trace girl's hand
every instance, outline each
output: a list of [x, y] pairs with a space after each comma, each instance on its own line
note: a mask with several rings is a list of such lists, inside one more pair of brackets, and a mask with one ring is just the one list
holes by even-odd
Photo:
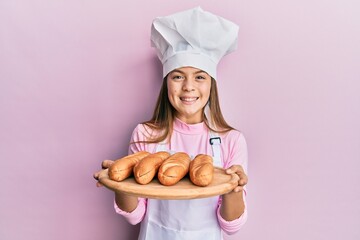
[[238, 192], [242, 191], [244, 186], [247, 184], [248, 180], [248, 178], [243, 169], [242, 166], [238, 165], [233, 165], [225, 171], [228, 174], [232, 174], [234, 173], [238, 175], [239, 176], [238, 185], [233, 190], [233, 192]]
[[[113, 163], [115, 161], [111, 160], [104, 160], [101, 165], [102, 167], [102, 169], [106, 169], [110, 167]], [[95, 173], [94, 172], [93, 176], [97, 181], [96, 186], [99, 187], [104, 186], [97, 180], [99, 180], [99, 176], [101, 171], [99, 171]]]

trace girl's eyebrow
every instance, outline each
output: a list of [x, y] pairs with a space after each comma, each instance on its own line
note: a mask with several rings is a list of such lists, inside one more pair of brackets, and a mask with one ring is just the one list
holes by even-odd
[[[186, 73], [178, 69], [174, 69], [176, 70], [171, 71], [171, 73], [175, 73], [175, 72], [183, 74], [184, 74]], [[193, 73], [194, 74], [205, 73], [206, 75], [206, 72], [202, 70], [199, 70]]]
[[184, 72], [180, 70], [174, 69], [176, 70], [174, 70], [169, 73], [177, 73], [175, 72], [179, 73], [184, 74]]

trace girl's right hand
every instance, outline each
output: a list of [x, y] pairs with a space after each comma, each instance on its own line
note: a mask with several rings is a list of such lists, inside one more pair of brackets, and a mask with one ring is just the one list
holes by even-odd
[[[106, 169], [110, 167], [113, 163], [115, 161], [111, 160], [104, 160], [101, 165], [102, 167], [102, 169]], [[97, 181], [96, 186], [99, 187], [103, 186], [98, 180], [99, 180], [99, 176], [101, 171], [97, 171], [99, 172], [95, 172], [93, 175], [94, 179], [97, 180]]]

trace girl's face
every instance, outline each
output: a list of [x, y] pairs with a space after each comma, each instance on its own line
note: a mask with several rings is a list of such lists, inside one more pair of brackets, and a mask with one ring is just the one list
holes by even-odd
[[199, 123], [203, 121], [203, 110], [205, 106], [209, 99], [211, 86], [211, 77], [205, 72], [199, 69], [191, 67], [181, 67], [183, 68], [176, 69], [169, 73], [167, 77], [168, 94], [169, 100], [172, 105], [176, 111], [176, 117], [185, 122], [189, 124]]

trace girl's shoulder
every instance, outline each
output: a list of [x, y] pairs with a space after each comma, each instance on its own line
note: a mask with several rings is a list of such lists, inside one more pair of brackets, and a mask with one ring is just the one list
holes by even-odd
[[133, 131], [133, 136], [137, 136], [137, 137], [142, 139], [143, 140], [147, 140], [152, 139], [159, 135], [160, 131], [150, 127], [149, 125], [142, 123], [138, 123], [140, 124], [137, 124]]
[[221, 140], [225, 142], [225, 143], [232, 144], [241, 144], [246, 143], [246, 140], [244, 135], [242, 131], [234, 129], [227, 132], [223, 133], [220, 134]]
[[156, 145], [156, 143], [152, 143], [148, 142], [155, 133], [155, 131], [151, 128], [145, 124], [140, 123], [136, 125], [133, 131], [131, 139], [129, 148], [130, 150], [129, 152], [147, 151], [151, 153], [155, 151]]

